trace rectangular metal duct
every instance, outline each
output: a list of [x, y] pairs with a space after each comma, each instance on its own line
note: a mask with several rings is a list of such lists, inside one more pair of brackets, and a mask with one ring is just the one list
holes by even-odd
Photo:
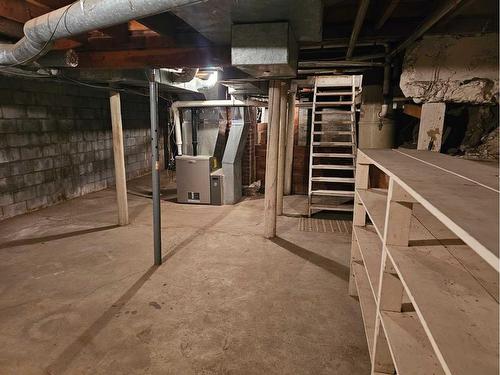
[[281, 22], [277, 23], [264, 23], [242, 24], [232, 26], [232, 36], [231, 53], [232, 65], [238, 68], [256, 78], [265, 78], [272, 77], [289, 78], [296, 77], [298, 49], [297, 43], [288, 22]]

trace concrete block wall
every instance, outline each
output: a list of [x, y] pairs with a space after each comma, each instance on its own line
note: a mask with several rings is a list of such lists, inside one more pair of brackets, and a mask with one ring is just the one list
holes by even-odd
[[[0, 76], [0, 220], [8, 218], [106, 188], [114, 185], [114, 165], [109, 103], [109, 95], [107, 91], [51, 81], [4, 77]], [[148, 98], [135, 95], [122, 94], [122, 110], [127, 179], [131, 179], [148, 173], [151, 168], [150, 124]]]

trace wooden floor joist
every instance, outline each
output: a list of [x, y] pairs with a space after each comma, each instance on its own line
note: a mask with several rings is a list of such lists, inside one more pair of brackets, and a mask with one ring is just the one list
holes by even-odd
[[116, 69], [117, 67], [121, 69], [139, 69], [158, 66], [165, 67], [180, 67], [226, 66], [230, 65], [230, 49], [223, 47], [197, 48], [188, 47], [184, 48], [162, 48], [138, 50], [98, 51], [89, 51], [79, 52], [79, 68], [94, 69]]

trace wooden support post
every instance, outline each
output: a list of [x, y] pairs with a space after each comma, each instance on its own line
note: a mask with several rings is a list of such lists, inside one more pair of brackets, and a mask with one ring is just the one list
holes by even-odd
[[120, 92], [111, 92], [110, 97], [111, 122], [112, 124], [113, 147], [115, 174], [116, 188], [118, 212], [118, 224], [122, 226], [129, 224], [128, 208], [127, 191], [125, 167], [123, 134], [122, 125], [121, 109]]
[[[359, 254], [358, 244], [353, 229], [352, 238], [350, 267], [349, 286], [348, 292], [350, 296], [357, 296], [357, 290], [354, 278], [352, 263], [356, 261], [360, 257]], [[369, 164], [362, 164], [363, 160], [359, 159], [357, 161], [355, 180], [355, 187], [358, 189], [367, 189], [369, 186]], [[353, 219], [353, 226], [365, 226], [366, 222], [366, 211], [357, 194], [355, 192]]]
[[265, 183], [264, 214], [265, 218], [264, 223], [264, 234], [265, 238], [274, 238], [276, 235], [276, 214], [277, 192], [278, 143], [279, 137], [279, 124], [280, 102], [280, 81], [270, 81], [269, 92], [269, 103], [268, 140], [267, 145], [266, 160]]
[[414, 199], [391, 178], [389, 185], [385, 221], [384, 237], [379, 282], [377, 293], [377, 311], [374, 335], [374, 343], [372, 367], [374, 372], [393, 373], [395, 370], [394, 365], [381, 323], [381, 312], [386, 311], [401, 312], [402, 308], [404, 293], [404, 288], [402, 283], [399, 279], [393, 265], [388, 256], [386, 245], [408, 246], [411, 223], [412, 212]]
[[295, 121], [296, 99], [297, 83], [292, 82], [290, 88], [288, 96], [287, 133], [286, 149], [285, 166], [285, 173], [284, 194], [289, 196], [292, 192], [293, 170], [294, 135]]
[[384, 245], [408, 246], [411, 220], [413, 205], [413, 199], [408, 197], [407, 193], [391, 178], [389, 185], [385, 218]]
[[377, 312], [375, 327], [375, 332], [373, 352], [372, 367], [372, 374], [395, 374], [396, 372], [393, 362], [388, 343], [383, 330], [383, 327], [381, 327], [380, 315], [378, 311]]
[[279, 136], [278, 161], [277, 186], [277, 215], [283, 215], [283, 199], [284, 191], [285, 169], [286, 145], [287, 133], [287, 102], [288, 84], [285, 82], [281, 82], [280, 91], [280, 103]]
[[443, 133], [446, 104], [444, 103], [424, 103], [422, 107], [419, 131], [417, 149], [420, 150], [426, 150], [440, 152]]
[[[369, 164], [361, 164], [358, 160], [355, 175], [355, 187], [358, 189], [367, 189], [369, 186]], [[366, 222], [366, 211], [357, 194], [355, 192], [354, 204], [353, 221], [353, 225], [358, 226], [364, 226]]]

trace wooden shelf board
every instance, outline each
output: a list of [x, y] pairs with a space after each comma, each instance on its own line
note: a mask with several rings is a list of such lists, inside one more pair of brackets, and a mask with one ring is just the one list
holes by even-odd
[[372, 359], [373, 353], [372, 354], [375, 326], [376, 306], [363, 265], [357, 263], [353, 263], [352, 266], [360, 303], [365, 331], [370, 357]]
[[388, 255], [394, 266], [418, 315], [441, 364], [447, 372], [456, 375], [477, 373], [483, 375], [498, 374], [498, 321], [499, 305], [494, 299], [460, 262], [425, 229], [418, 220], [412, 220], [412, 232], [423, 245], [409, 247], [387, 246]]
[[413, 216], [450, 252], [450, 254], [458, 260], [496, 301], [499, 302], [499, 275], [493, 268], [468, 246], [464, 244], [460, 244], [458, 237], [419, 204], [414, 204]]
[[443, 375], [445, 374], [435, 354], [416, 313], [412, 312], [402, 313], [381, 311], [381, 321], [398, 374], [411, 375]]
[[379, 283], [382, 251], [382, 243], [373, 225], [366, 225], [365, 227], [353, 226], [353, 230], [359, 247], [363, 262], [366, 268], [371, 289], [375, 300], [377, 299]]
[[453, 165], [452, 169], [456, 170], [456, 162], [452, 157], [442, 154], [432, 155], [432, 162], [418, 159], [393, 150], [375, 150], [367, 149], [358, 151], [360, 157], [366, 158], [398, 183], [432, 214], [490, 264], [495, 270], [499, 271], [499, 193], [481, 183], [468, 177], [475, 175], [474, 166], [464, 165], [464, 171], [447, 171], [444, 167], [449, 163]]
[[373, 224], [381, 240], [383, 239], [384, 230], [385, 222], [385, 217], [387, 201], [387, 190], [383, 189], [355, 189], [362, 203], [365, 207], [369, 217]]
[[453, 157], [443, 157], [440, 153], [409, 149], [399, 149], [394, 151], [396, 151], [410, 157], [415, 158], [434, 167], [459, 175], [465, 178], [487, 186], [498, 191], [499, 187], [499, 176], [498, 163], [494, 162], [482, 162], [474, 161]]

